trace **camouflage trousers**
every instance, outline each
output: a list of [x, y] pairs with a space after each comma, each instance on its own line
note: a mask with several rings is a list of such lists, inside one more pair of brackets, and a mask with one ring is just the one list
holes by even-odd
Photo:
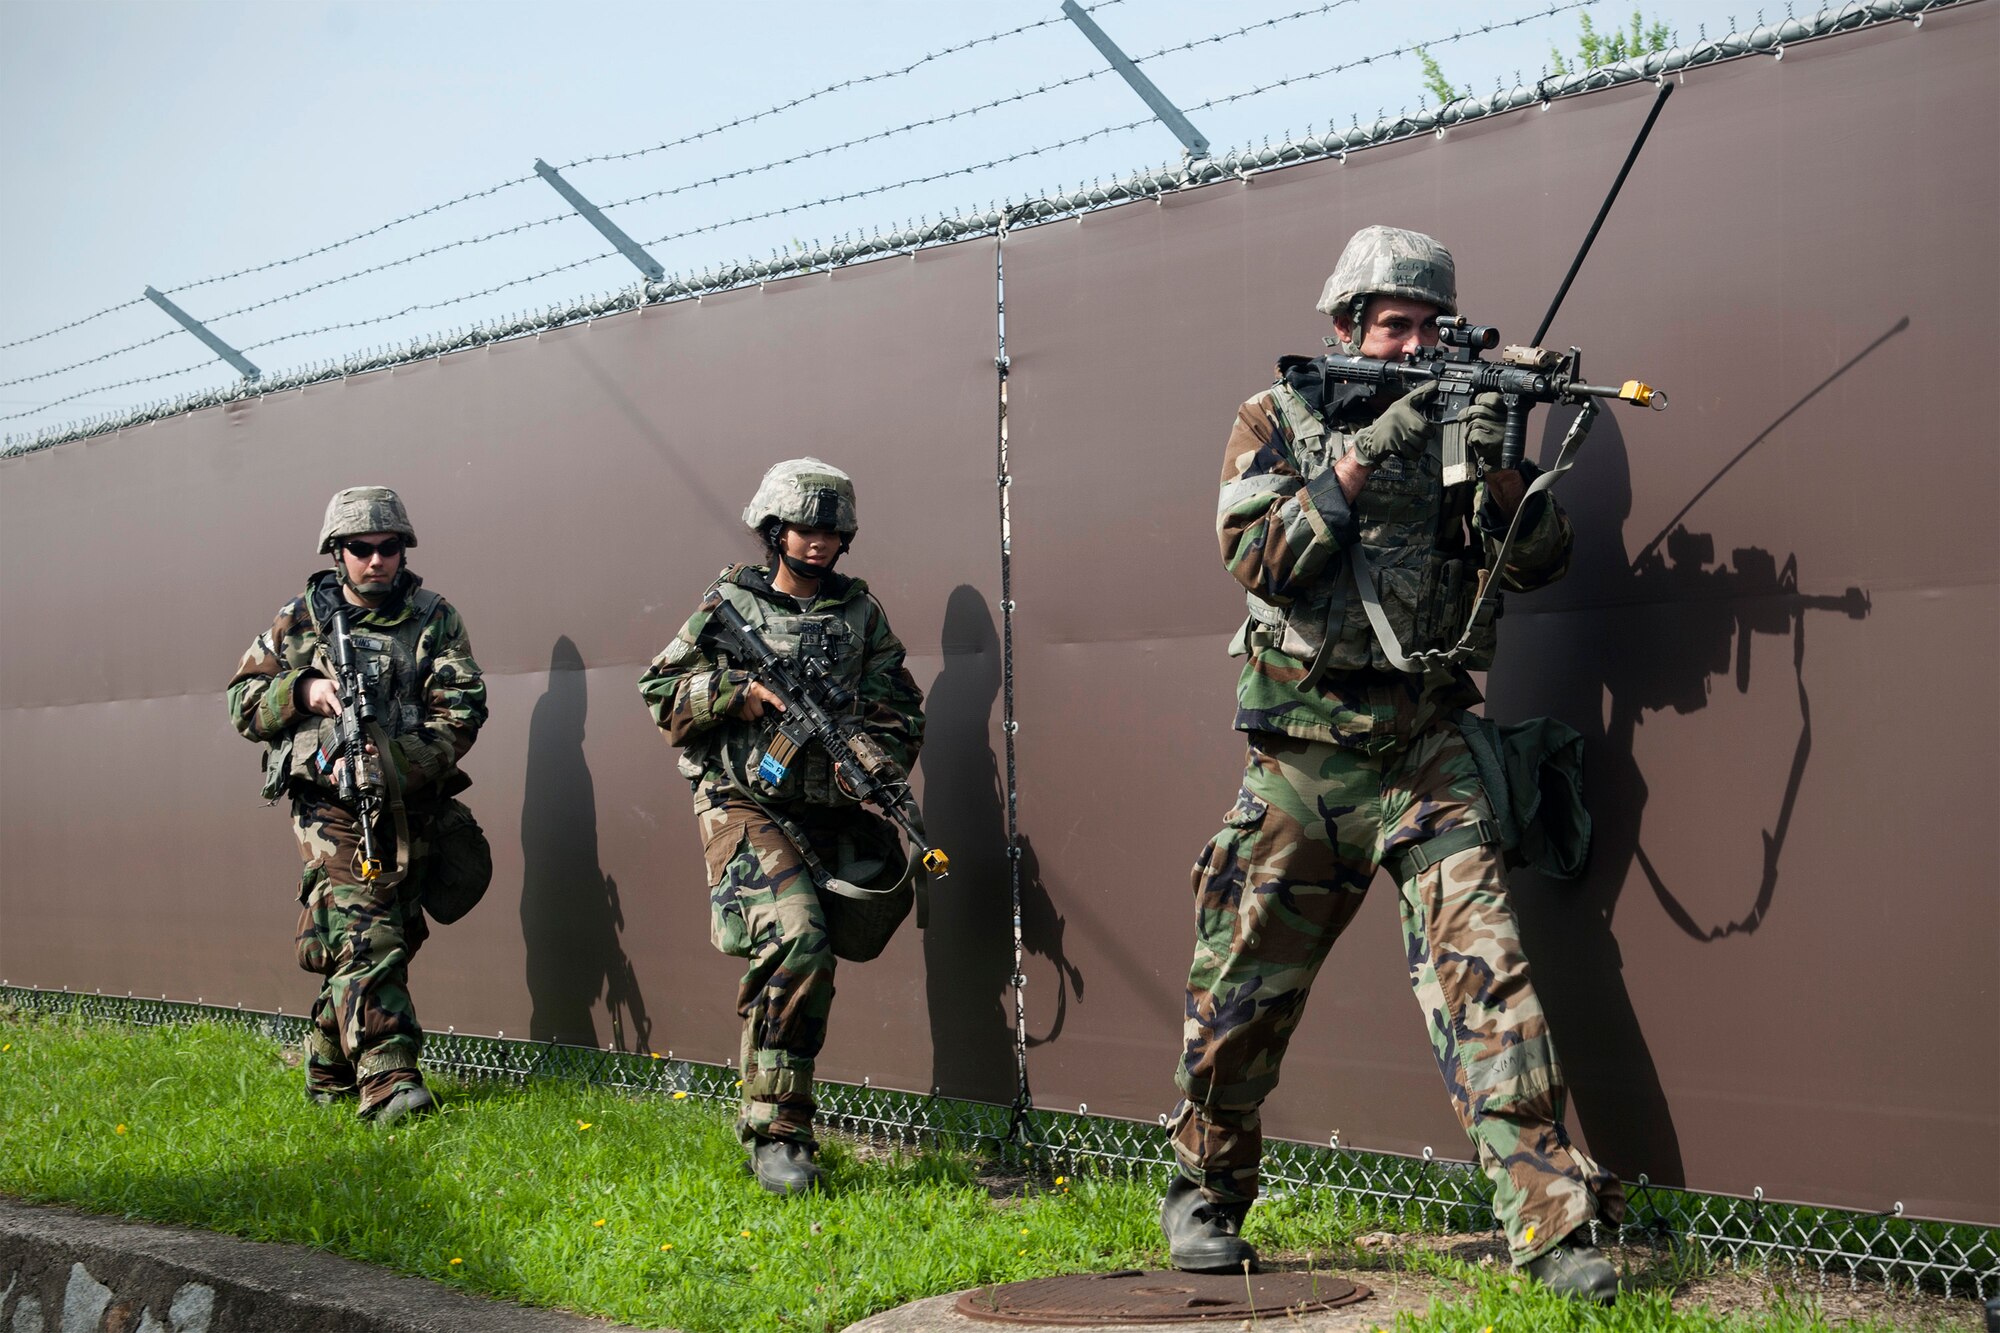
[[1566, 1093], [1542, 1007], [1532, 987], [1488, 806], [1469, 752], [1449, 718], [1384, 754], [1254, 732], [1239, 798], [1194, 869], [1198, 937], [1188, 983], [1183, 1055], [1175, 1079], [1185, 1098], [1169, 1121], [1180, 1169], [1214, 1202], [1244, 1202], [1256, 1197], [1262, 1140], [1259, 1107], [1277, 1085], [1283, 1058], [1327, 951], [1357, 912], [1376, 869], [1386, 863], [1399, 872], [1400, 917], [1411, 986], [1424, 1012], [1439, 1070], [1482, 1169], [1495, 1187], [1495, 1206], [1517, 1264], [1533, 1259], [1593, 1217], [1615, 1222], [1624, 1208], [1618, 1183], [1571, 1144], [1564, 1127]]
[[[376, 847], [388, 865], [374, 884], [361, 882], [356, 870], [361, 831], [355, 814], [330, 798], [314, 795], [294, 797], [294, 826], [304, 863], [297, 945], [299, 966], [324, 978], [311, 1012], [305, 1045], [309, 1091], [339, 1097], [358, 1093], [360, 1114], [369, 1115], [400, 1088], [423, 1083], [417, 1066], [423, 1037], [407, 988], [407, 964], [429, 933], [417, 896], [421, 876], [397, 874], [394, 835], [384, 831]], [[424, 851], [421, 819], [411, 818], [412, 863], [421, 868]]]
[[[738, 1130], [747, 1143], [753, 1136], [813, 1143], [815, 1060], [825, 1041], [836, 967], [819, 893], [790, 837], [760, 808], [720, 782], [709, 781], [696, 792], [696, 809], [710, 883], [711, 941], [720, 952], [749, 960], [739, 987], [742, 1086]], [[783, 812], [825, 860], [836, 842], [844, 815], [839, 811], [791, 805]]]

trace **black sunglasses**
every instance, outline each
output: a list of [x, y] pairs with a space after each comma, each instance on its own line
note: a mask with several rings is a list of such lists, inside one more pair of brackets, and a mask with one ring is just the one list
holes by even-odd
[[344, 550], [359, 560], [366, 561], [379, 552], [385, 559], [395, 559], [404, 552], [404, 539], [393, 537], [377, 543], [372, 543], [356, 540], [347, 540], [342, 543]]

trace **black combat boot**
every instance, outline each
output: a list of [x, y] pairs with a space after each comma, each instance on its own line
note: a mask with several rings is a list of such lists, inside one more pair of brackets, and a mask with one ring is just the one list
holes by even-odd
[[821, 1174], [813, 1159], [813, 1146], [796, 1141], [755, 1136], [750, 1146], [750, 1167], [759, 1185], [767, 1191], [780, 1196], [799, 1194], [818, 1188]]
[[437, 1108], [435, 1098], [425, 1086], [419, 1084], [399, 1088], [371, 1116], [378, 1126], [388, 1126], [405, 1119], [429, 1113]]
[[1602, 1305], [1609, 1305], [1615, 1300], [1618, 1284], [1616, 1271], [1602, 1251], [1589, 1244], [1586, 1232], [1580, 1228], [1565, 1237], [1553, 1248], [1524, 1266], [1526, 1272], [1554, 1293]]
[[1162, 1229], [1168, 1242], [1171, 1262], [1178, 1269], [1194, 1272], [1241, 1272], [1256, 1266], [1256, 1252], [1238, 1233], [1250, 1204], [1215, 1204], [1206, 1200], [1198, 1187], [1177, 1172], [1162, 1201], [1160, 1217]]

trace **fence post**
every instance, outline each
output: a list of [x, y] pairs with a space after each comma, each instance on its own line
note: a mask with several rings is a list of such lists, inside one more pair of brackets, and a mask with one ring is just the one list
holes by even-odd
[[248, 381], [256, 381], [262, 377], [261, 370], [240, 353], [213, 333], [200, 321], [188, 314], [158, 290], [149, 285], [144, 288], [144, 296], [178, 322], [234, 368]]
[[1061, 11], [1093, 44], [1155, 114], [1180, 140], [1191, 158], [1207, 158], [1210, 154], [1209, 142], [1179, 110], [1096, 23], [1075, 0], [1064, 0]]
[[659, 282], [665, 275], [665, 270], [647, 251], [631, 238], [561, 176], [558, 170], [539, 158], [534, 162], [534, 170], [650, 280]]

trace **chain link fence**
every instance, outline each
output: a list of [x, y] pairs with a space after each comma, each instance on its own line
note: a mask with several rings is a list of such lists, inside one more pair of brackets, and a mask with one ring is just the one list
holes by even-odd
[[[1651, 1185], [1643, 1178], [1627, 1185], [1629, 1212], [1616, 1237], [1619, 1243], [1692, 1250], [1716, 1261], [1787, 1267], [1821, 1281], [1904, 1283], [1956, 1297], [2000, 1297], [2000, 1229], [1905, 1218], [1900, 1208], [1881, 1214], [1700, 1193]], [[1164, 1125], [1048, 1109], [972, 1102], [874, 1087], [865, 1082], [817, 1084], [822, 1125], [890, 1148], [959, 1148], [1012, 1167], [1043, 1172], [1133, 1171], [1164, 1178], [1174, 1162]], [[1496, 1232], [1487, 1182], [1472, 1163], [1436, 1158], [1429, 1150], [1420, 1158], [1272, 1139], [1266, 1145], [1263, 1172], [1267, 1192], [1319, 1191], [1409, 1226], [1452, 1233]], [[665, 1054], [625, 1052], [445, 1031], [426, 1033], [423, 1063], [428, 1069], [462, 1079], [520, 1083], [546, 1077], [611, 1088], [631, 1095], [737, 1103], [736, 1070]], [[283, 1046], [304, 1037], [306, 1017], [241, 1007], [0, 985], [0, 1010], [147, 1026], [208, 1022], [253, 1032]]]

